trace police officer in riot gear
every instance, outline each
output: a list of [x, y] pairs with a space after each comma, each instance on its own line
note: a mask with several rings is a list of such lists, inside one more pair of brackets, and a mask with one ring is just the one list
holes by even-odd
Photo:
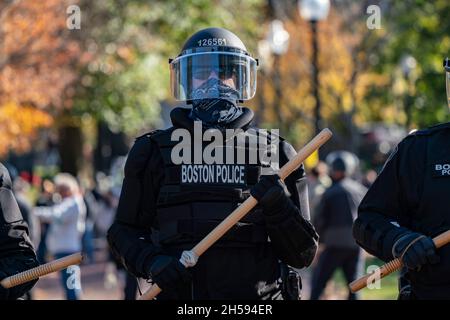
[[[38, 266], [38, 264], [32, 243], [29, 237], [28, 225], [24, 220], [12, 191], [12, 186], [11, 179], [7, 170], [1, 163], [0, 165], [0, 260], [0, 280], [7, 277], [32, 268]], [[21, 297], [33, 287], [37, 280], [35, 280], [7, 289], [0, 285], [0, 300], [15, 300]]]
[[[450, 295], [450, 246], [445, 246], [436, 251], [432, 238], [450, 229], [450, 212], [446, 203], [450, 195], [450, 153], [450, 121], [430, 128], [412, 133], [403, 140], [389, 158], [377, 179], [371, 187], [360, 205], [358, 219], [354, 222], [353, 233], [356, 240], [366, 251], [386, 261], [398, 258], [402, 259], [406, 273], [402, 274], [400, 291], [403, 299], [406, 295], [411, 299], [448, 299]], [[446, 73], [447, 93], [449, 97], [449, 81], [450, 65], [448, 58], [443, 62]]]
[[[332, 185], [325, 191], [320, 200], [313, 218], [313, 223], [321, 238], [320, 244], [323, 249], [319, 255], [317, 266], [314, 269], [310, 299], [315, 300], [319, 299], [329, 280], [337, 269], [342, 269], [346, 280], [349, 283], [356, 279], [362, 272], [361, 258], [360, 249], [356, 243], [352, 236], [352, 229], [353, 221], [356, 219], [358, 206], [368, 189], [352, 178], [358, 168], [359, 160], [354, 154], [347, 151], [334, 151], [327, 156], [326, 160], [329, 166]], [[357, 299], [357, 295], [353, 293], [349, 292], [348, 299], [353, 300]]]
[[[259, 135], [259, 131], [251, 126], [253, 112], [237, 103], [250, 99], [255, 95], [257, 61], [249, 55], [242, 41], [230, 31], [219, 28], [209, 28], [197, 32], [187, 40], [179, 56], [170, 61], [171, 85], [174, 97], [191, 105], [186, 108], [176, 108], [171, 112], [172, 128], [154, 131], [137, 139], [129, 154], [125, 168], [125, 176], [116, 218], [108, 233], [108, 240], [113, 252], [134, 276], [153, 280], [162, 290], [159, 299], [299, 299], [300, 279], [293, 275], [293, 268], [303, 268], [311, 263], [316, 252], [318, 236], [309, 221], [306, 182], [303, 166], [296, 170], [284, 183], [274, 174], [262, 176], [273, 166], [260, 158], [255, 162], [249, 162], [249, 157], [245, 157], [245, 163], [235, 164], [236, 156], [231, 157], [232, 162], [181, 164], [173, 160], [173, 151], [179, 142], [170, 138], [181, 128], [195, 134], [196, 123], [201, 123], [203, 132], [213, 129], [223, 133], [230, 129], [241, 129], [247, 137]], [[202, 255], [194, 267], [186, 269], [179, 261], [182, 251], [191, 249], [251, 194], [259, 201], [259, 205]], [[228, 145], [229, 137], [216, 145], [213, 154], [220, 158], [218, 151], [228, 154], [244, 149], [247, 154], [269, 147], [270, 143], [256, 146], [246, 141], [244, 146]], [[278, 149], [269, 149], [279, 156], [279, 168], [295, 155], [293, 147], [281, 138], [266, 133], [267, 142], [279, 139]], [[197, 147], [206, 152], [205, 144], [194, 139], [185, 144], [183, 156], [194, 154]], [[281, 283], [281, 275], [290, 280]]]

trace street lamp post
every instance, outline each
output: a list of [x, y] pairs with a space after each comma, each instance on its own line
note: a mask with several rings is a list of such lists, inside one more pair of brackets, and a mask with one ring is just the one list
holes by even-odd
[[312, 47], [313, 51], [312, 55], [313, 75], [312, 74], [313, 82], [313, 93], [315, 100], [315, 107], [314, 111], [315, 127], [316, 134], [320, 132], [321, 122], [321, 103], [319, 91], [319, 80], [318, 57], [318, 52], [317, 29], [317, 20], [310, 20], [312, 35]]
[[290, 35], [284, 28], [282, 21], [278, 20], [273, 20], [270, 25], [269, 32], [267, 37], [267, 41], [270, 49], [274, 57], [273, 63], [274, 71], [274, 85], [276, 100], [277, 105], [278, 103], [278, 110], [275, 110], [275, 112], [278, 116], [278, 121], [280, 129], [283, 124], [283, 120], [281, 107], [283, 98], [282, 95], [281, 78], [280, 61], [280, 57], [286, 53], [288, 49], [289, 45], [289, 41]]
[[321, 116], [321, 102], [319, 92], [320, 83], [319, 82], [318, 53], [319, 51], [317, 35], [317, 23], [322, 20], [326, 19], [328, 15], [330, 5], [329, 0], [300, 0], [298, 4], [301, 17], [310, 23], [312, 34], [312, 48], [313, 52], [312, 57], [312, 70], [313, 92], [315, 100], [314, 116], [315, 122], [315, 129], [316, 133], [320, 132], [322, 119]]
[[[258, 73], [258, 88], [263, 88], [263, 92], [265, 87], [266, 77], [270, 72], [272, 64], [272, 56], [270, 47], [267, 39], [263, 39], [258, 42], [258, 54], [259, 58]], [[262, 93], [257, 95], [259, 112], [258, 111], [255, 115], [254, 121], [257, 126], [261, 126], [261, 124], [265, 118], [265, 113], [267, 105], [265, 95]]]

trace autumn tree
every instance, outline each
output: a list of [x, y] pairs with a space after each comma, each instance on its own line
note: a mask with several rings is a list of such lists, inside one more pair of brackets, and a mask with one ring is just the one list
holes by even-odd
[[[319, 93], [322, 104], [321, 115], [323, 120], [322, 127], [328, 126], [335, 132], [332, 147], [349, 149], [355, 151], [358, 144], [357, 126], [372, 119], [363, 111], [369, 108], [366, 98], [372, 90], [387, 82], [386, 78], [372, 70], [374, 61], [371, 53], [381, 50], [385, 35], [384, 30], [371, 30], [366, 26], [367, 17], [366, 11], [370, 1], [332, 1], [330, 12], [326, 20], [318, 23], [318, 47]], [[312, 79], [312, 35], [310, 23], [303, 20], [300, 16], [296, 1], [272, 1], [273, 12], [268, 17], [268, 22], [275, 18], [283, 20], [285, 28], [290, 34], [289, 48], [286, 54], [279, 58], [278, 66], [271, 65], [263, 71], [259, 80], [263, 87], [258, 90], [260, 105], [265, 104], [264, 123], [276, 123], [282, 130], [282, 134], [296, 144], [305, 143], [314, 133], [315, 116], [314, 112], [315, 102]], [[281, 82], [282, 92], [277, 94], [276, 79]]]
[[[259, 22], [258, 15], [262, 0], [249, 0], [238, 2], [226, 0], [213, 2], [204, 0], [188, 1], [177, 0], [173, 1], [108, 0], [102, 1], [60, 1], [56, 0], [34, 1], [17, 0], [2, 2], [0, 23], [2, 43], [0, 61], [1, 97], [0, 104], [8, 107], [0, 119], [5, 119], [27, 107], [27, 115], [36, 121], [30, 123], [35, 126], [23, 133], [16, 129], [23, 127], [21, 123], [14, 124], [15, 119], [8, 122], [12, 137], [2, 150], [14, 148], [19, 136], [25, 143], [24, 147], [29, 147], [32, 136], [38, 127], [53, 125], [58, 128], [62, 171], [77, 173], [82, 162], [83, 146], [86, 140], [82, 132], [87, 123], [91, 127], [92, 122], [102, 121], [115, 131], [124, 131], [130, 135], [136, 135], [139, 131], [151, 129], [159, 124], [160, 102], [170, 98], [167, 58], [177, 54], [187, 36], [201, 28], [212, 26], [221, 26], [229, 28], [242, 36], [244, 40], [256, 36]], [[79, 4], [81, 16], [81, 29], [69, 30], [66, 25], [68, 5]], [[95, 129], [89, 132], [95, 136]], [[243, 16], [238, 12], [247, 12]]]
[[[385, 91], [375, 93], [385, 99], [386, 103], [394, 106], [398, 109], [403, 111], [403, 116], [399, 119], [402, 124], [411, 124], [409, 129], [426, 127], [441, 122], [449, 121], [445, 93], [445, 81], [442, 65], [442, 60], [450, 54], [450, 2], [445, 0], [424, 1], [418, 0], [406, 0], [404, 1], [391, 1], [383, 14], [383, 26], [388, 34], [384, 49], [378, 52], [376, 64], [374, 70], [379, 74], [390, 75]], [[405, 56], [412, 56], [416, 62], [412, 79], [408, 81], [402, 73], [401, 63]]]
[[[80, 4], [82, 19], [81, 30], [74, 33], [79, 39], [83, 51], [93, 57], [87, 65], [79, 70], [79, 75], [74, 90], [72, 115], [78, 118], [88, 115], [102, 128], [105, 124], [114, 132], [125, 132], [128, 136], [133, 137], [140, 133], [161, 126], [161, 103], [175, 104], [170, 94], [168, 58], [176, 56], [187, 38], [199, 29], [213, 26], [229, 28], [240, 36], [248, 44], [249, 50], [255, 49], [261, 30], [258, 26], [264, 16], [259, 16], [263, 0], [232, 1], [226, 0], [212, 2], [207, 0], [186, 1], [182, 0], [166, 1], [120, 1], [116, 0], [96, 1], [82, 0]], [[237, 14], [245, 11], [245, 15]]]
[[80, 51], [77, 42], [71, 40], [67, 35], [65, 8], [69, 2], [57, 0], [39, 1], [15, 1], [2, 1], [0, 5], [0, 128], [2, 132], [2, 139], [0, 143], [0, 155], [5, 156], [10, 149], [24, 151], [30, 148], [39, 128], [48, 127], [54, 122], [55, 115], [62, 109], [68, 107], [65, 98], [65, 91], [76, 77], [73, 71], [73, 64], [80, 60]]
[[[192, 34], [200, 29], [213, 26], [229, 28], [241, 36], [251, 49], [256, 49], [256, 39], [260, 36], [262, 31], [258, 26], [262, 20], [260, 15], [263, 0], [250, 0], [237, 2], [226, 0], [212, 2], [207, 0], [187, 1], [182, 0], [164, 1], [126, 1], [109, 0], [101, 2], [82, 1], [80, 5], [83, 16], [82, 29], [79, 33], [84, 50], [96, 56], [82, 71], [76, 91], [75, 107], [78, 113], [86, 112], [105, 122], [115, 130], [122, 130], [131, 135], [143, 130], [159, 125], [160, 101], [171, 99], [170, 92], [168, 59], [177, 55], [185, 40]], [[238, 15], [239, 12], [245, 12], [245, 15]]]

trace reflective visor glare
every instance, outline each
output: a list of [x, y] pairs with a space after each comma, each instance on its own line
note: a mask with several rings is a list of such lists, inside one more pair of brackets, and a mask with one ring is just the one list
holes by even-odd
[[246, 100], [250, 99], [254, 96], [256, 89], [256, 61], [250, 57], [239, 53], [213, 52], [195, 53], [190, 55], [182, 56], [174, 60], [170, 65], [172, 93], [177, 100], [188, 100], [192, 99], [191, 95], [193, 91], [210, 78], [217, 78], [234, 87], [239, 93], [239, 100]]

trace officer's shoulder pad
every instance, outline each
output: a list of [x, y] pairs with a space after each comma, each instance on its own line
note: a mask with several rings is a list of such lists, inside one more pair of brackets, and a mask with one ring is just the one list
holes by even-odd
[[407, 137], [422, 136], [426, 136], [431, 135], [442, 130], [446, 130], [450, 129], [450, 122], [446, 123], [440, 124], [437, 125], [426, 128], [427, 129], [415, 130], [411, 131]]
[[151, 136], [152, 136], [162, 130], [152, 130], [152, 131], [142, 134], [142, 135], [135, 138], [135, 141], [140, 140], [151, 138]]
[[424, 136], [429, 135], [429, 129], [427, 128], [428, 129], [423, 129], [417, 130], [419, 129], [415, 129], [411, 131], [410, 131], [406, 137], [406, 138], [410, 138], [418, 136]]
[[444, 123], [433, 126], [427, 129], [430, 131], [430, 133], [434, 133], [443, 130], [449, 130], [450, 128], [450, 122], [446, 122], [448, 123]]
[[159, 129], [153, 130], [142, 135], [137, 137], [135, 140], [136, 141], [144, 139], [150, 139], [158, 136], [162, 134], [166, 133], [172, 129], [173, 128], [170, 128], [166, 129]]

